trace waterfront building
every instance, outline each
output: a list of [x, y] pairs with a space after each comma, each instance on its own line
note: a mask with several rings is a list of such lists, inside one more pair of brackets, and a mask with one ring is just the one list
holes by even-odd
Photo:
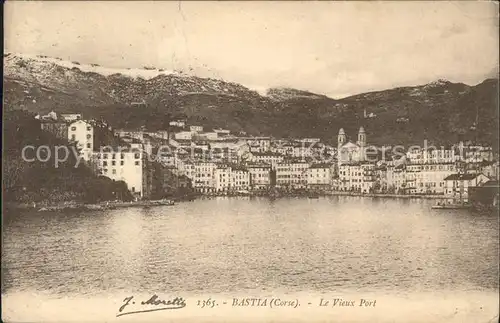
[[250, 183], [250, 175], [249, 171], [245, 167], [238, 165], [232, 165], [231, 168], [231, 174], [232, 186], [235, 191], [245, 191], [249, 189]]
[[93, 126], [89, 123], [82, 120], [78, 120], [73, 122], [68, 125], [68, 140], [71, 142], [76, 142], [77, 146], [80, 150], [80, 155], [85, 161], [89, 161], [91, 159], [94, 146], [94, 135]]
[[298, 189], [299, 188], [307, 188], [307, 178], [309, 165], [306, 161], [298, 160], [288, 159], [276, 164], [276, 183], [277, 187], [284, 188]]
[[451, 162], [447, 163], [424, 164], [419, 172], [416, 173], [416, 188], [415, 193], [420, 194], [444, 194], [445, 187], [445, 183], [444, 179], [450, 175], [456, 172], [456, 164]]
[[139, 197], [143, 197], [144, 195], [143, 184], [144, 178], [143, 178], [145, 165], [144, 164], [142, 146], [135, 144], [122, 147], [102, 147], [100, 151], [93, 153], [96, 158], [96, 163], [98, 174], [102, 175], [117, 181], [124, 181], [131, 193]]
[[339, 186], [340, 190], [345, 191], [352, 191], [356, 192], [369, 193], [373, 191], [375, 184], [377, 176], [376, 170], [376, 166], [374, 163], [362, 162], [353, 162], [349, 163], [344, 163], [339, 166]]
[[246, 165], [246, 166], [249, 171], [250, 177], [250, 189], [255, 190], [261, 190], [268, 189], [271, 184], [271, 165], [264, 163], [250, 163]]
[[334, 175], [334, 165], [330, 163], [319, 163], [313, 164], [307, 169], [307, 184], [308, 188], [325, 190], [330, 188], [332, 184], [332, 180]]
[[444, 180], [445, 182], [445, 195], [446, 197], [465, 201], [466, 202], [468, 201], [469, 193], [469, 188], [481, 186], [483, 184], [489, 181], [489, 178], [483, 174], [456, 173], [446, 177]]
[[216, 192], [228, 192], [232, 187], [231, 168], [228, 164], [224, 164], [220, 163], [222, 164], [217, 164], [217, 166], [215, 169], [215, 188]]
[[215, 163], [212, 162], [196, 161], [191, 164], [191, 172], [187, 176], [192, 175], [191, 179], [193, 184], [193, 187], [196, 191], [204, 193], [213, 192], [215, 189], [215, 170], [217, 166]]

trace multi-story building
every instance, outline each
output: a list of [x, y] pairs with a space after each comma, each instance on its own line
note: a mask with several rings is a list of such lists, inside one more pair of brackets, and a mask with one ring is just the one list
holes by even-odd
[[283, 162], [284, 158], [282, 154], [270, 152], [250, 152], [248, 160], [250, 161], [258, 163], [263, 163], [270, 164], [273, 169], [275, 169], [279, 163]]
[[215, 181], [215, 191], [218, 192], [227, 192], [231, 190], [232, 188], [231, 167], [227, 164], [224, 164], [222, 163], [216, 165], [214, 177]]
[[271, 142], [271, 138], [269, 137], [242, 137], [239, 139], [241, 139], [245, 140], [248, 144], [252, 153], [255, 152], [266, 152], [270, 150]]
[[248, 190], [250, 185], [250, 174], [248, 170], [244, 167], [237, 165], [232, 165], [231, 168], [231, 172], [232, 186], [235, 191], [241, 191]]
[[334, 174], [334, 165], [326, 163], [319, 163], [317, 164], [313, 164], [308, 168], [307, 175], [307, 180], [308, 188], [327, 189], [331, 187]]
[[428, 164], [420, 165], [419, 169], [414, 172], [413, 174], [415, 178], [415, 184], [414, 189], [412, 193], [421, 194], [444, 194], [445, 187], [445, 183], [444, 179], [455, 172], [456, 172], [456, 167], [455, 163], [434, 163]]
[[97, 169], [99, 174], [118, 181], [124, 181], [127, 185], [128, 189], [135, 195], [142, 198], [144, 195], [143, 186], [144, 176], [144, 167], [143, 152], [139, 145], [131, 145], [127, 147], [104, 147], [100, 149], [100, 151], [94, 153], [96, 160]]
[[246, 165], [246, 166], [249, 171], [250, 177], [250, 188], [253, 190], [259, 190], [268, 189], [271, 184], [271, 165], [263, 163], [250, 163]]
[[215, 170], [217, 166], [214, 162], [210, 162], [197, 161], [192, 163], [186, 163], [190, 169], [185, 173], [192, 181], [193, 187], [196, 191], [204, 193], [211, 192], [215, 191]]
[[306, 188], [308, 183], [307, 178], [309, 165], [307, 162], [299, 160], [285, 160], [276, 164], [276, 186], [282, 188], [289, 188], [293, 189]]
[[89, 123], [82, 120], [78, 120], [73, 122], [68, 125], [68, 141], [77, 143], [77, 148], [80, 149], [80, 155], [85, 161], [89, 161], [92, 157], [93, 149], [94, 135], [93, 126]]
[[355, 162], [351, 163], [344, 163], [339, 166], [339, 183], [340, 189], [344, 191], [352, 191], [366, 193], [370, 193], [374, 188], [377, 178], [376, 166], [374, 163], [362, 162]]

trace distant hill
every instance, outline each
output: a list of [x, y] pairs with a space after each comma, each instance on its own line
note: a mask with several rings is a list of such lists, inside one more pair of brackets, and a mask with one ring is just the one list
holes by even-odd
[[317, 137], [334, 144], [339, 128], [343, 127], [349, 135], [355, 136], [359, 127], [364, 126], [368, 135], [368, 142], [376, 144], [421, 144], [425, 138], [436, 144], [445, 144], [455, 142], [460, 139], [469, 139], [498, 146], [498, 79], [489, 79], [475, 86], [441, 80], [428, 84], [360, 94], [336, 100], [323, 95], [289, 88], [271, 89], [264, 96], [239, 84], [220, 80], [190, 76], [149, 67], [141, 69], [115, 70], [95, 65], [64, 61], [41, 56], [31, 57], [24, 55], [4, 54], [4, 97], [5, 109], [23, 109], [33, 112], [46, 112], [53, 110], [57, 112], [80, 111], [87, 117], [104, 117], [115, 127], [135, 128], [145, 126], [153, 130], [163, 127], [165, 119], [178, 115], [185, 115], [190, 122], [202, 124], [207, 127], [224, 127], [234, 131], [244, 131], [250, 134], [273, 135], [279, 137]]

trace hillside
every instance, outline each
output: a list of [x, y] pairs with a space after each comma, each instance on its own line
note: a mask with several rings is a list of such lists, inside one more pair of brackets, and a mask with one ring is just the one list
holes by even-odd
[[498, 121], [498, 80], [490, 79], [474, 86], [440, 80], [429, 84], [361, 94], [337, 100], [322, 95], [294, 89], [271, 89], [263, 96], [239, 84], [218, 80], [185, 75], [180, 73], [158, 70], [153, 67], [141, 69], [117, 70], [74, 62], [66, 62], [56, 59], [13, 54], [5, 54], [4, 59], [4, 97], [5, 109], [23, 109], [33, 112], [47, 112], [53, 109], [57, 112], [80, 111], [87, 117], [105, 118], [115, 127], [135, 128], [145, 126], [153, 130], [160, 128], [170, 116], [185, 115], [190, 122], [203, 124], [208, 127], [225, 127], [235, 131], [244, 131], [250, 134], [273, 135], [279, 137], [319, 137], [328, 142], [334, 143], [340, 126], [349, 134], [355, 136], [358, 128], [363, 124], [368, 134], [368, 141], [375, 144], [421, 144], [425, 138], [439, 145], [454, 142], [462, 138], [497, 145]]

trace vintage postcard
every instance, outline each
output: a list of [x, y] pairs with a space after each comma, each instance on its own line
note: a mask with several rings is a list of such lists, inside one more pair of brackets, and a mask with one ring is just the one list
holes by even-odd
[[2, 209], [2, 320], [6, 322], [321, 322], [485, 323], [499, 320], [499, 29], [498, 4], [492, 1], [426, 2], [407, 1], [373, 2], [289, 1], [6, 1], [4, 5]]

